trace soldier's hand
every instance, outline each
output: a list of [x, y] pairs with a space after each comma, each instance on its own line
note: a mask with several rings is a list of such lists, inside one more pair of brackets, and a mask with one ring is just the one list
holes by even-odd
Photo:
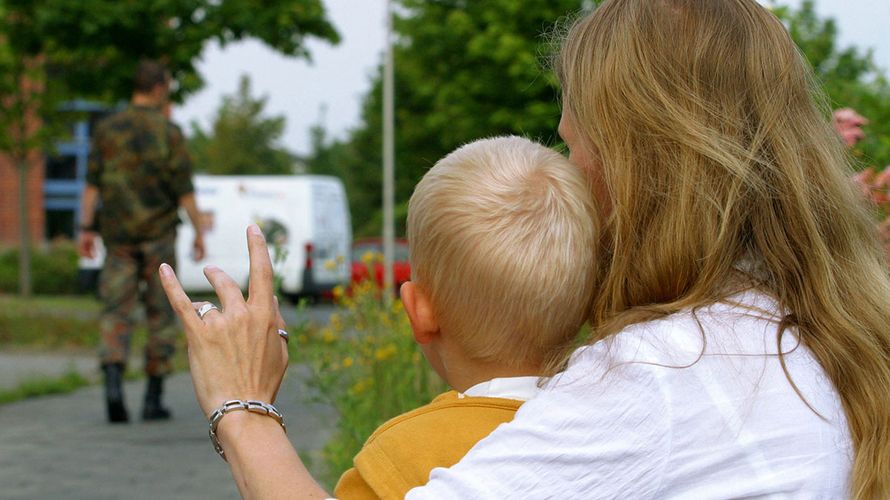
[[212, 310], [199, 319], [196, 310], [202, 303], [192, 303], [183, 290], [172, 269], [166, 264], [160, 267], [161, 281], [171, 304], [184, 325], [187, 337], [190, 368], [198, 401], [203, 411], [208, 414], [228, 400], [237, 399], [273, 402], [287, 366], [288, 355], [285, 341], [277, 332], [284, 327], [273, 292], [273, 278], [272, 265], [264, 238], [258, 227], [252, 224], [247, 233], [250, 267], [248, 298], [245, 302], [239, 285], [221, 270], [213, 266], [207, 266], [203, 271], [218, 295], [221, 310]]
[[78, 251], [80, 256], [94, 259], [96, 251], [96, 240], [97, 234], [92, 231], [81, 231], [78, 241]]
[[193, 244], [192, 257], [193, 261], [199, 261], [203, 259], [206, 254], [205, 244], [202, 232], [197, 232]]

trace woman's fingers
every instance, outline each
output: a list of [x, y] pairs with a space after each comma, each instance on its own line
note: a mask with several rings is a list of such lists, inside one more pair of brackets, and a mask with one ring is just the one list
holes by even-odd
[[244, 305], [244, 299], [239, 285], [223, 271], [217, 267], [211, 265], [204, 268], [204, 273], [219, 298], [223, 310], [233, 310], [240, 305]]
[[250, 265], [248, 299], [249, 303], [262, 307], [273, 307], [273, 269], [267, 246], [261, 231], [257, 225], [253, 224], [247, 228], [247, 237]]
[[[214, 310], [209, 303], [191, 303], [170, 267], [165, 265], [160, 268], [161, 280], [168, 298], [178, 316], [182, 319], [189, 337], [189, 361], [197, 397], [204, 413], [209, 413], [224, 401], [231, 398], [272, 400], [280, 385], [287, 362], [287, 350], [273, 325], [284, 325], [273, 300], [271, 263], [262, 235], [255, 226], [248, 230], [248, 242], [251, 261], [250, 279], [251, 303], [246, 303], [239, 285], [219, 268], [208, 266], [204, 269], [205, 275], [217, 293], [222, 311]], [[204, 320], [199, 319], [198, 311], [204, 314]]]
[[196, 331], [201, 325], [201, 321], [196, 315], [191, 301], [185, 293], [177, 279], [173, 270], [168, 264], [165, 263], [160, 266], [159, 271], [162, 285], [166, 295], [172, 307], [185, 326], [187, 332]]

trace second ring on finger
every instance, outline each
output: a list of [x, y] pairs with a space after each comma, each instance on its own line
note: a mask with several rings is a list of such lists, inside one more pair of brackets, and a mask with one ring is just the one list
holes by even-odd
[[287, 344], [289, 341], [289, 335], [287, 331], [281, 328], [277, 329], [277, 333]]

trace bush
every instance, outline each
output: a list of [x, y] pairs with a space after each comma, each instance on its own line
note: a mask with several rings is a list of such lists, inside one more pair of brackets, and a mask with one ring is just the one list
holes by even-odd
[[382, 293], [372, 279], [353, 286], [351, 296], [344, 296], [341, 289], [335, 289], [335, 299], [341, 309], [330, 318], [329, 325], [319, 330], [309, 330], [297, 336], [291, 360], [308, 363], [312, 370], [309, 383], [319, 394], [318, 399], [335, 407], [340, 415], [334, 435], [323, 450], [327, 475], [322, 479], [330, 485], [335, 484], [340, 475], [352, 465], [352, 459], [372, 432], [381, 424], [392, 417], [428, 403], [447, 387], [428, 365], [414, 341], [407, 318], [400, 301], [394, 299], [389, 306], [381, 299]]
[[[46, 249], [33, 251], [31, 255], [31, 265], [32, 287], [35, 294], [74, 294], [78, 292], [77, 274], [78, 270], [78, 254], [74, 243], [66, 240], [59, 240], [51, 243]], [[19, 266], [19, 252], [17, 248], [0, 253], [0, 293], [14, 293], [18, 292]]]

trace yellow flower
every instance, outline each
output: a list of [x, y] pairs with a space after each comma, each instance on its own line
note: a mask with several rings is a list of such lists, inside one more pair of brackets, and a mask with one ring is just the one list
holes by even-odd
[[372, 385], [372, 381], [369, 379], [362, 379], [355, 384], [350, 388], [350, 392], [352, 395], [356, 395], [360, 394], [364, 392]]
[[341, 331], [343, 326], [339, 315], [335, 313], [330, 316], [329, 320], [329, 324], [330, 328], [336, 331]]
[[380, 311], [378, 315], [378, 320], [384, 327], [389, 328], [392, 326], [392, 323], [389, 315], [384, 311]]
[[394, 357], [397, 352], [397, 347], [393, 344], [389, 344], [383, 347], [376, 350], [375, 355], [375, 359], [378, 361], [385, 361], [390, 359]]
[[331, 271], [335, 270], [337, 265], [335, 261], [330, 259], [325, 261], [324, 266], [324, 267], [327, 271]]
[[376, 285], [372, 280], [368, 279], [364, 280], [360, 283], [359, 290], [359, 296], [363, 296], [371, 293]]
[[369, 266], [374, 261], [375, 257], [375, 256], [374, 252], [369, 250], [364, 253], [361, 258], [362, 262], [367, 266]]
[[332, 343], [336, 340], [336, 336], [333, 331], [329, 328], [325, 328], [323, 331], [322, 337], [325, 343]]
[[343, 297], [344, 293], [344, 288], [342, 285], [338, 285], [333, 288], [332, 293], [334, 299], [339, 299]]
[[342, 255], [337, 255], [336, 257], [336, 261], [338, 264], [342, 264], [345, 260], [344, 256]]
[[350, 357], [345, 357], [342, 362], [342, 366], [343, 368], [347, 368], [351, 367], [354, 363], [354, 360]]

